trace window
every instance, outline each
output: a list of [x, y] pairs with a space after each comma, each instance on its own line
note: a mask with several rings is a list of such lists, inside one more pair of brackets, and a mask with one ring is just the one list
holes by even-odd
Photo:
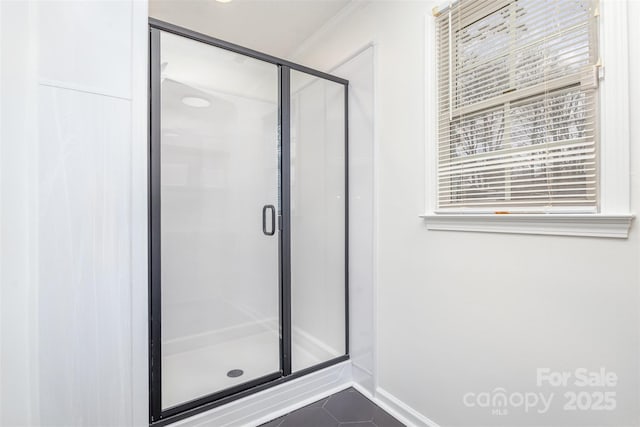
[[438, 167], [438, 210], [475, 209], [481, 211], [517, 211], [536, 212], [567, 209], [594, 212], [597, 208], [597, 66], [598, 58], [594, 6], [591, 1], [567, 0], [552, 3], [538, 0], [484, 1], [461, 0], [438, 18], [438, 82], [439, 104]]
[[[430, 229], [437, 229], [626, 237], [632, 216], [628, 212], [629, 171], [628, 166], [628, 102], [628, 67], [624, 48], [628, 45], [623, 2], [588, 0], [458, 0], [436, 13], [430, 20], [433, 48], [428, 48], [427, 61], [436, 59], [433, 71], [427, 66], [427, 81], [436, 81], [431, 88], [427, 85], [428, 97], [437, 99], [426, 109], [435, 119], [428, 118], [437, 130], [436, 142], [428, 147], [428, 188], [428, 212], [424, 216]], [[614, 81], [607, 83], [607, 94], [603, 90], [601, 50], [606, 50], [605, 64], [613, 67]], [[596, 223], [609, 228], [611, 221], [621, 228], [615, 232], [591, 232], [585, 228]], [[608, 27], [602, 25], [601, 7], [607, 9]], [[563, 227], [575, 228], [578, 222], [583, 229], [564, 233]], [[603, 29], [609, 28], [605, 44], [600, 43]], [[538, 223], [529, 228], [520, 226], [528, 219]], [[489, 221], [490, 226], [473, 224], [475, 220]], [[513, 225], [516, 220], [519, 226], [501, 229], [502, 224]], [[622, 32], [612, 26], [625, 24]], [[612, 116], [611, 111], [618, 111], [620, 118]], [[553, 222], [552, 230], [543, 228]]]

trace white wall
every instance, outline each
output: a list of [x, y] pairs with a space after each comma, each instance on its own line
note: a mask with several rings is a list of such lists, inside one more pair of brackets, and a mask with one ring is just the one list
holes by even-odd
[[349, 118], [349, 301], [349, 352], [352, 365], [353, 381], [372, 395], [375, 389], [373, 380], [374, 364], [374, 294], [373, 289], [374, 267], [374, 175], [373, 170], [374, 152], [373, 148], [374, 124], [374, 62], [375, 54], [373, 46], [368, 46], [338, 66], [331, 72], [349, 80], [349, 100], [348, 104]]
[[[376, 88], [377, 266], [377, 381], [382, 396], [390, 394], [440, 425], [638, 425], [639, 330], [638, 325], [639, 237], [634, 225], [628, 240], [508, 235], [428, 231], [419, 216], [425, 207], [425, 139], [432, 145], [431, 130], [425, 130], [424, 103], [425, 22], [434, 6], [431, 2], [379, 1], [364, 4], [351, 15], [334, 22], [311, 39], [293, 60], [327, 71], [371, 41], [376, 46]], [[562, 411], [562, 390], [556, 390], [555, 400], [548, 414], [524, 414], [521, 409], [512, 409], [508, 415], [494, 416], [485, 408], [468, 408], [463, 405], [463, 394], [504, 388], [509, 392], [536, 392], [536, 367], [560, 370], [605, 368], [618, 374], [616, 411]], [[640, 124], [632, 121], [631, 137], [632, 211], [638, 211], [638, 143]], [[637, 26], [630, 25], [630, 76], [640, 73], [640, 35]], [[640, 88], [635, 80], [631, 87], [631, 118], [639, 116]], [[629, 23], [640, 20], [640, 2], [629, 2]]]
[[33, 100], [37, 88], [34, 84], [35, 72], [33, 64], [36, 59], [36, 34], [27, 31], [34, 26], [36, 18], [33, 6], [26, 2], [1, 2], [0, 7], [0, 129], [1, 133], [0, 172], [0, 366], [0, 425], [25, 425], [37, 422], [38, 389], [36, 376], [37, 354], [32, 350], [37, 342], [33, 330], [37, 320], [35, 300], [37, 252], [32, 244], [34, 237], [29, 230], [33, 230], [38, 217], [33, 212], [36, 196], [34, 190], [35, 183], [34, 166], [29, 161], [36, 153], [35, 149], [37, 134], [31, 122], [36, 106]]
[[142, 1], [92, 2], [0, 2], [2, 49], [1, 179], [2, 227], [1, 290], [2, 350], [0, 354], [1, 401], [0, 423], [4, 425], [143, 425], [147, 423], [146, 384], [146, 122], [146, 3]]

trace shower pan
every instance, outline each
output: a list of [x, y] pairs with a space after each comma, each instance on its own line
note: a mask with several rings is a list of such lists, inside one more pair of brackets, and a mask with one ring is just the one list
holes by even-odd
[[150, 219], [150, 422], [160, 426], [348, 359], [348, 297], [347, 86], [346, 80], [160, 21], [150, 19]]

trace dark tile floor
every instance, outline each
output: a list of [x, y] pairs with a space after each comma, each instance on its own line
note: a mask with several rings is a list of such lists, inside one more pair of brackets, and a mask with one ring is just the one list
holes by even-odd
[[349, 427], [401, 427], [405, 426], [353, 388], [349, 388], [276, 419], [262, 425], [261, 427], [336, 427], [340, 426]]

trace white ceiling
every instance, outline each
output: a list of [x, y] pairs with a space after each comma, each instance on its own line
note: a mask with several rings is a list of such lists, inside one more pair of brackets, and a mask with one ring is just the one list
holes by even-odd
[[233, 0], [228, 3], [221, 3], [215, 0], [149, 0], [149, 16], [246, 47], [283, 58], [288, 59], [303, 42], [352, 0]]

